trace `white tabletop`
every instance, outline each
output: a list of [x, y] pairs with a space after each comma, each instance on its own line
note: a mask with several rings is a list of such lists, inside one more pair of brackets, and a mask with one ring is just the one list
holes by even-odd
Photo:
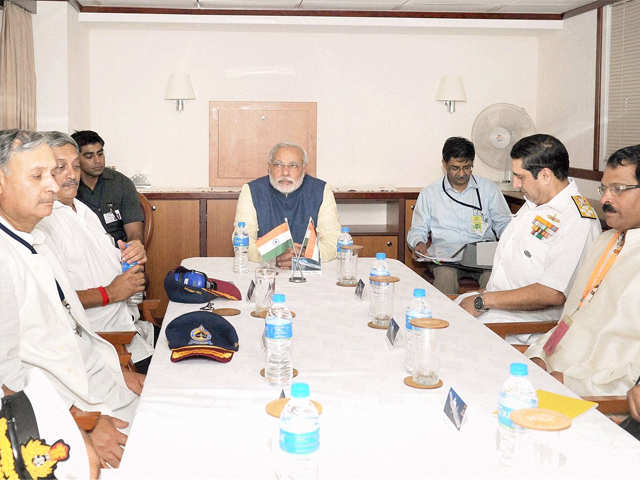
[[[514, 474], [499, 465], [495, 448], [497, 394], [507, 375], [510, 361], [527, 362], [534, 387], [572, 396], [571, 392], [533, 364], [403, 264], [390, 259], [390, 273], [401, 278], [396, 285], [395, 317], [400, 323], [414, 287], [425, 288], [435, 316], [450, 321], [450, 327], [442, 331], [443, 344], [441, 375], [445, 386], [437, 390], [414, 390], [404, 385], [403, 350], [389, 350], [384, 340], [385, 332], [367, 327], [368, 302], [357, 299], [352, 288], [336, 287], [336, 261], [324, 265], [324, 274], [307, 274], [306, 284], [290, 284], [287, 271], [278, 274], [276, 292], [286, 293], [288, 306], [297, 314], [294, 320], [294, 365], [300, 373], [296, 380], [309, 382], [313, 398], [322, 404], [320, 461], [321, 479], [514, 478]], [[271, 446], [277, 432], [277, 420], [265, 414], [265, 404], [277, 397], [281, 390], [270, 387], [258, 373], [264, 366], [264, 354], [260, 344], [264, 321], [250, 316], [252, 304], [216, 299], [216, 307], [230, 306], [243, 310], [240, 316], [228, 317], [238, 332], [240, 347], [229, 364], [202, 359], [171, 363], [164, 329], [158, 342], [120, 469], [108, 477], [144, 479], [272, 479]], [[571, 428], [563, 433], [567, 462], [559, 471], [543, 478], [605, 478], [616, 472], [640, 472], [640, 443], [593, 409], [575, 419]], [[245, 295], [256, 265], [250, 263], [250, 274], [231, 274], [231, 258], [194, 258], [185, 260], [182, 265], [206, 272], [210, 277], [232, 280]], [[443, 413], [445, 397], [452, 386], [469, 406], [461, 431], [456, 430]], [[165, 327], [176, 316], [202, 306], [170, 303], [163, 323]], [[359, 259], [360, 277], [365, 278], [373, 259]]]

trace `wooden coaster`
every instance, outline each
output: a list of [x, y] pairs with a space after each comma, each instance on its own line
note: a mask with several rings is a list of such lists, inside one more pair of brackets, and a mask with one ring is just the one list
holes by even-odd
[[[265, 377], [265, 370], [263, 367], [259, 372], [262, 377]], [[295, 378], [298, 374], [298, 370], [294, 368], [293, 369], [293, 378]]]
[[371, 321], [367, 323], [369, 327], [375, 329], [387, 330], [388, 329], [388, 325], [386, 326], [378, 325]]
[[412, 318], [409, 323], [415, 327], [426, 329], [440, 329], [449, 327], [449, 322], [440, 319], [432, 318]]
[[542, 408], [525, 408], [527, 409], [514, 410], [511, 414], [511, 420], [518, 425], [531, 430], [552, 431], [558, 431], [568, 429], [571, 425], [571, 419], [566, 415], [556, 411]]
[[[265, 408], [267, 413], [275, 418], [279, 418], [285, 406], [290, 399], [288, 398], [281, 398], [270, 401]], [[312, 399], [312, 402], [316, 408], [319, 414], [322, 414], [322, 405], [318, 402]]]
[[242, 312], [238, 309], [232, 308], [218, 308], [211, 311], [214, 313], [223, 316], [233, 316], [238, 315]]
[[439, 380], [436, 384], [432, 385], [424, 385], [416, 383], [413, 379], [412, 376], [408, 376], [403, 379], [405, 380], [404, 381], [405, 385], [418, 389], [435, 389], [440, 388], [443, 384], [442, 380], [440, 378]]
[[[265, 319], [268, 312], [268, 310], [265, 310], [261, 312], [252, 311], [250, 314], [252, 317], [257, 318]], [[290, 311], [293, 319], [294, 317], [295, 319], [296, 315], [294, 311]]]
[[337, 286], [346, 287], [355, 287], [357, 286], [357, 282], [352, 284], [350, 283], [345, 283], [338, 281], [336, 283]]
[[370, 275], [369, 280], [373, 282], [388, 283], [395, 283], [400, 281], [401, 280], [397, 277], [393, 276], [371, 276]]

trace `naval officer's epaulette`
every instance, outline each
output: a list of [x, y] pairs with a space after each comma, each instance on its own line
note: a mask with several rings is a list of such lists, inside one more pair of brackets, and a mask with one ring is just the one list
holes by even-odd
[[595, 211], [589, 202], [584, 196], [580, 195], [574, 195], [570, 198], [572, 198], [579, 212], [581, 217], [583, 218], [598, 219], [597, 215]]

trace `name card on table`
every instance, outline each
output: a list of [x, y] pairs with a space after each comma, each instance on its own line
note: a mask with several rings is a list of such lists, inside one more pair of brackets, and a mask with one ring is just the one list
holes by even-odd
[[444, 408], [444, 412], [457, 429], [460, 430], [466, 412], [467, 406], [465, 402], [461, 398], [453, 388], [450, 388], [449, 392], [446, 398]]
[[397, 336], [400, 328], [394, 318], [391, 318], [389, 325], [386, 331], [386, 340], [388, 344], [391, 348], [395, 348], [396, 344]]
[[248, 289], [246, 297], [247, 301], [248, 302], [254, 301], [253, 300], [253, 295], [255, 287], [255, 283], [252, 279]]
[[355, 289], [355, 295], [360, 299], [362, 299], [363, 294], [365, 286], [365, 284], [362, 279], [359, 279]]

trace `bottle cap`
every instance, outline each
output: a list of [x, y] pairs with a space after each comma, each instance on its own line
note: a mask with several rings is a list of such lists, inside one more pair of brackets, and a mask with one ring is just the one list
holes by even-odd
[[376, 259], [379, 260], [385, 260], [386, 258], [386, 254], [383, 252], [380, 252], [376, 253]]
[[419, 288], [415, 288], [413, 291], [413, 296], [417, 298], [425, 297], [426, 294], [425, 289]]
[[510, 364], [510, 374], [514, 376], [527, 376], [528, 374], [528, 368], [526, 364], [520, 363], [515, 363], [515, 362]]
[[291, 387], [291, 396], [294, 398], [305, 398], [309, 397], [310, 393], [309, 385], [307, 383], [300, 382], [296, 383], [293, 383]]
[[242, 221], [240, 222], [238, 222], [238, 227], [245, 227], [246, 225], [246, 223]]
[[283, 294], [273, 294], [272, 298], [272, 302], [275, 303], [284, 303], [285, 301], [285, 295]]
[[349, 227], [345, 226], [342, 226], [341, 228], [341, 232], [345, 233], [346, 232], [350, 232]]

